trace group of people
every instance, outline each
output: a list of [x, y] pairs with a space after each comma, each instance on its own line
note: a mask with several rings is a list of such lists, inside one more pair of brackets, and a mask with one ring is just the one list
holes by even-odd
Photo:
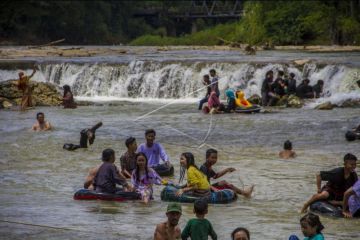
[[[212, 240], [217, 240], [217, 235], [211, 223], [205, 216], [208, 212], [208, 205], [206, 201], [200, 199], [195, 201], [193, 211], [196, 217], [189, 220], [182, 232], [178, 224], [182, 214], [182, 208], [180, 204], [176, 203], [169, 203], [166, 212], [167, 220], [164, 222], [157, 225], [154, 234], [154, 240], [168, 240], [181, 239], [185, 240], [189, 238], [193, 240], [205, 240], [210, 236]], [[304, 240], [323, 240], [325, 239], [322, 233], [324, 227], [321, 222], [319, 216], [312, 213], [308, 213], [301, 218], [300, 221], [301, 231], [305, 237]], [[249, 230], [243, 227], [238, 227], [231, 232], [231, 240], [250, 240], [250, 234]], [[299, 240], [299, 238], [295, 235], [291, 235], [288, 240]]]
[[[126, 139], [125, 143], [127, 150], [120, 158], [120, 162], [121, 170], [119, 170], [115, 164], [115, 152], [111, 149], [105, 149], [102, 154], [102, 165], [91, 169], [84, 184], [84, 188], [95, 190], [96, 192], [109, 193], [113, 194], [119, 191], [134, 191], [140, 194], [144, 203], [148, 203], [153, 197], [153, 184], [160, 185], [166, 185], [170, 183], [166, 180], [161, 178], [154, 169], [159, 165], [161, 160], [165, 162], [165, 165], [169, 165], [170, 161], [162, 145], [155, 141], [156, 133], [154, 129], [147, 129], [145, 133], [146, 142], [138, 146], [134, 137], [130, 137]], [[187, 183], [181, 187], [175, 194], [179, 196], [185, 193], [197, 196], [207, 196], [212, 191], [218, 191], [225, 188], [233, 190], [235, 193], [240, 194], [246, 197], [250, 197], [253, 190], [254, 186], [245, 189], [241, 189], [225, 181], [218, 182], [211, 185], [209, 180], [219, 178], [228, 173], [236, 170], [233, 168], [227, 168], [219, 172], [215, 172], [212, 167], [217, 161], [217, 151], [209, 148], [206, 152], [206, 161], [199, 169], [195, 163], [195, 159], [192, 153], [188, 152], [181, 154], [180, 159], [180, 163], [181, 169], [179, 183], [180, 185], [183, 181], [185, 174], [187, 174]], [[126, 178], [131, 178], [131, 184], [127, 183]], [[117, 188], [116, 184], [120, 185], [124, 188]]]
[[[309, 86], [310, 80], [305, 78], [297, 87], [297, 85], [294, 73], [290, 73], [288, 77], [284, 75], [284, 71], [278, 70], [277, 77], [274, 81], [274, 72], [271, 70], [267, 72], [262, 84], [261, 89], [262, 106], [274, 106], [280, 98], [286, 95], [295, 95], [301, 98], [320, 98], [323, 94], [324, 81], [319, 79], [314, 86]], [[217, 113], [227, 113], [234, 112], [235, 108], [237, 107], [235, 103], [236, 93], [231, 89], [227, 89], [225, 92], [227, 100], [227, 105], [220, 103], [219, 78], [214, 69], [210, 69], [209, 74], [204, 75], [202, 81], [207, 90], [205, 96], [200, 100], [198, 108], [199, 110], [203, 110], [203, 106], [207, 101], [208, 105], [205, 109], [206, 112]]]
[[[18, 73], [19, 78], [16, 84], [18, 88], [18, 90], [22, 92], [22, 98], [20, 106], [20, 110], [24, 111], [25, 110], [29, 108], [33, 107], [32, 94], [33, 86], [29, 80], [33, 77], [37, 70], [34, 66], [32, 74], [29, 76], [25, 75], [22, 71]], [[64, 108], [76, 108], [77, 106], [74, 100], [74, 98], [71, 89], [69, 85], [64, 85], [63, 88], [64, 93], [63, 94], [62, 105], [63, 103]]]
[[[200, 199], [195, 201], [193, 211], [196, 217], [189, 220], [183, 230], [178, 227], [178, 223], [182, 214], [182, 208], [180, 204], [176, 203], [169, 203], [166, 211], [167, 221], [161, 223], [156, 226], [154, 234], [154, 240], [168, 240], [181, 239], [185, 240], [189, 238], [195, 240], [208, 239], [208, 235], [214, 240], [218, 239], [215, 231], [211, 223], [205, 216], [208, 212], [208, 205], [206, 201]], [[237, 227], [231, 234], [231, 240], [250, 240], [250, 233], [247, 229], [242, 227]]]
[[301, 98], [317, 98], [321, 97], [323, 93], [324, 81], [319, 79], [314, 86], [309, 86], [310, 80], [305, 78], [298, 87], [296, 84], [295, 74], [290, 72], [289, 77], [285, 77], [284, 71], [278, 70], [277, 77], [274, 81], [274, 74], [272, 70], [271, 70], [266, 73], [265, 79], [263, 81], [261, 89], [262, 101], [262, 106], [274, 106], [279, 99], [285, 95], [295, 95]]

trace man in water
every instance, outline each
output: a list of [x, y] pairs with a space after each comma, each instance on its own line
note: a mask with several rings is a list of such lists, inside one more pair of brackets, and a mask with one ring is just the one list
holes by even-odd
[[296, 92], [296, 82], [295, 75], [294, 73], [290, 73], [290, 77], [287, 81], [287, 94], [289, 95], [294, 94], [295, 96]]
[[26, 108], [32, 107], [32, 96], [31, 98], [32, 91], [32, 87], [30, 83], [30, 80], [34, 75], [36, 71], [36, 69], [34, 66], [32, 74], [29, 76], [27, 76], [23, 73], [25, 72], [19, 72], [19, 79], [17, 85], [19, 90], [23, 91], [22, 92], [21, 108], [19, 109], [23, 110], [21, 111], [26, 110]]
[[146, 156], [148, 160], [148, 166], [151, 167], [155, 167], [159, 165], [160, 163], [160, 159], [164, 161], [167, 166], [170, 166], [169, 158], [166, 153], [164, 149], [160, 143], [154, 142], [155, 141], [156, 133], [154, 129], [148, 129], [145, 131], [145, 135], [146, 143], [142, 143], [137, 149], [137, 152], [143, 152]]
[[102, 122], [99, 122], [91, 128], [89, 129], [83, 129], [80, 133], [80, 143], [79, 145], [68, 143], [67, 143], [63, 145], [63, 149], [65, 149], [71, 151], [75, 150], [79, 148], [87, 148], [88, 146], [87, 144], [89, 140], [89, 144], [92, 145], [95, 139], [95, 132], [98, 128], [102, 126]]
[[45, 121], [45, 118], [44, 113], [40, 112], [36, 115], [37, 122], [32, 126], [32, 130], [35, 131], [44, 131], [51, 130], [52, 127], [48, 121]]
[[218, 84], [219, 78], [216, 74], [216, 73], [215, 69], [211, 69], [209, 72], [212, 79], [211, 80], [211, 87], [212, 91], [215, 91], [218, 98], [220, 95], [220, 93]]
[[137, 143], [135, 138], [134, 137], [130, 137], [126, 139], [125, 144], [128, 150], [120, 157], [121, 171], [122, 174], [127, 178], [131, 178], [132, 171], [136, 168], [136, 157]]
[[313, 90], [311, 86], [309, 86], [310, 80], [308, 79], [304, 79], [301, 84], [297, 87], [296, 91], [296, 95], [300, 98], [312, 98], [314, 97]]
[[208, 98], [210, 97], [211, 92], [211, 88], [210, 84], [211, 84], [210, 80], [209, 75], [207, 75], [207, 74], [203, 76], [203, 83], [206, 87], [207, 85], [207, 91], [205, 97], [201, 99], [199, 103], [199, 108], [197, 109], [202, 110], [202, 107], [204, 103], [208, 102]]
[[[344, 156], [344, 167], [335, 168], [329, 171], [322, 171], [316, 175], [316, 178], [318, 193], [313, 195], [310, 199], [306, 202], [301, 210], [302, 213], [306, 212], [308, 207], [313, 203], [320, 200], [325, 200], [329, 201], [332, 205], [342, 205], [343, 198], [344, 196], [344, 192], [352, 186], [359, 179], [355, 171], [357, 158], [353, 154], [349, 153]], [[325, 186], [321, 188], [321, 181], [328, 181]]]
[[[90, 170], [89, 174], [86, 179], [84, 184], [84, 188], [87, 189], [96, 190], [97, 192], [108, 193], [115, 193], [118, 191], [131, 191], [132, 187], [127, 183], [125, 178], [114, 164], [115, 160], [115, 153], [113, 149], [105, 149], [102, 153], [102, 158], [103, 164]], [[116, 187], [116, 184], [122, 185], [124, 189], [120, 189]]]
[[268, 106], [269, 101], [270, 99], [270, 95], [269, 95], [271, 91], [272, 87], [273, 77], [273, 71], [271, 70], [266, 73], [266, 76], [262, 84], [261, 90], [262, 100], [262, 106]]
[[169, 203], [166, 214], [167, 218], [167, 221], [157, 225], [154, 234], [154, 240], [171, 240], [180, 239], [181, 235], [181, 229], [177, 226], [182, 213], [181, 205], [177, 203]]
[[322, 97], [324, 82], [323, 80], [318, 80], [317, 83], [318, 84], [316, 84], [312, 87], [314, 92], [314, 97], [319, 98], [321, 95]]
[[284, 142], [284, 150], [280, 151], [279, 153], [279, 157], [285, 159], [294, 158], [296, 157], [296, 153], [292, 150], [292, 145], [291, 141], [288, 140]]
[[[233, 168], [227, 168], [221, 171], [216, 173], [212, 168], [213, 165], [216, 164], [217, 160], [217, 150], [213, 149], [208, 149], [206, 152], [206, 161], [200, 168], [201, 172], [202, 172], [206, 175], [209, 182], [210, 183], [210, 178], [216, 179], [221, 177], [227, 173], [235, 171], [235, 169]], [[211, 185], [211, 188], [214, 190], [226, 189], [230, 189], [237, 193], [249, 198], [251, 196], [254, 186], [249, 187], [251, 188], [245, 189], [240, 189], [224, 180], [219, 182], [218, 182]]]

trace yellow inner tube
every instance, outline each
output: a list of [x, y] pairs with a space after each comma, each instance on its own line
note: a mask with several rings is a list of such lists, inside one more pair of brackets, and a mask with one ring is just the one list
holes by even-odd
[[237, 107], [248, 108], [252, 106], [252, 104], [248, 101], [245, 99], [244, 92], [242, 91], [236, 91], [236, 95], [235, 93], [236, 98], [235, 99], [235, 103]]

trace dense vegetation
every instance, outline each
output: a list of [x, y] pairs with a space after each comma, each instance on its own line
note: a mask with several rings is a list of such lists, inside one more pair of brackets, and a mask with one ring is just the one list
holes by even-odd
[[[113, 0], [91, 1], [43, 1], [39, 0], [19, 1], [6, 0], [0, 3], [0, 41], [4, 44], [39, 44], [63, 38], [67, 39], [65, 44], [115, 44], [150, 45], [212, 45], [224, 43], [219, 38], [234, 42], [247, 43], [254, 45], [267, 43], [276, 45], [321, 44], [341, 44], [360, 45], [360, 0], [298, 1], [245, 1], [244, 8], [245, 15], [239, 20], [226, 22], [218, 20], [196, 19], [192, 23], [189, 19], [175, 20], [169, 16], [169, 12], [181, 11], [187, 3], [183, 1], [162, 0], [158, 1], [123, 1]], [[138, 10], [155, 8], [161, 8], [161, 14], [156, 18], [134, 16]], [[194, 23], [197, 27], [198, 32], [191, 34], [191, 27]]]

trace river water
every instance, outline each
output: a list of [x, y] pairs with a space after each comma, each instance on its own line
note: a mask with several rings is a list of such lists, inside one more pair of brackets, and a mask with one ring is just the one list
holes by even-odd
[[[316, 191], [315, 174], [319, 171], [341, 166], [344, 154], [351, 152], [360, 158], [359, 142], [345, 142], [344, 135], [346, 130], [360, 123], [359, 108], [337, 108], [331, 111], [320, 111], [309, 108], [295, 109], [272, 108], [269, 113], [254, 114], [204, 115], [197, 110], [196, 95], [175, 103], [171, 99], [197, 88], [197, 83], [190, 89], [184, 89], [168, 98], [155, 91], [158, 85], [143, 91], [138, 97], [105, 93], [106, 88], [85, 86], [80, 80], [87, 77], [79, 77], [85, 70], [77, 72], [73, 69], [86, 68], [86, 63], [55, 63], [42, 63], [39, 76], [52, 76], [49, 81], [60, 85], [67, 81], [80, 93], [97, 88], [97, 94], [77, 94], [81, 97], [100, 102], [94, 106], [81, 106], [73, 111], [55, 107], [40, 107], [24, 112], [0, 111], [0, 239], [152, 239], [156, 224], [165, 221], [166, 202], [160, 200], [161, 186], [155, 186], [155, 199], [147, 206], [138, 202], [77, 201], [72, 199], [74, 192], [81, 188], [89, 169], [101, 163], [100, 158], [102, 150], [110, 147], [116, 151], [118, 166], [120, 154], [126, 151], [124, 140], [129, 136], [136, 137], [138, 144], [144, 142], [144, 129], [156, 128], [158, 141], [164, 146], [176, 169], [173, 181], [177, 181], [179, 174], [179, 157], [182, 152], [190, 151], [195, 154], [197, 166], [205, 161], [205, 150], [211, 146], [219, 151], [219, 160], [214, 169], [219, 170], [232, 166], [238, 170], [222, 178], [240, 187], [256, 184], [252, 199], [240, 197], [235, 203], [223, 205], [210, 205], [207, 217], [212, 223], [220, 239], [230, 239], [230, 232], [240, 226], [250, 229], [252, 239], [287, 239], [290, 234], [301, 235], [299, 221], [301, 217], [299, 211], [303, 203]], [[360, 220], [336, 219], [321, 216], [326, 239], [341, 240], [360, 239]], [[62, 149], [63, 143], [78, 143], [80, 129], [92, 126], [99, 121], [104, 124], [97, 132], [95, 144], [85, 150], [81, 149], [71, 152]], [[136, 61], [124, 64], [134, 68], [124, 70], [133, 81], [150, 81], [157, 70], [162, 71], [171, 65], [147, 60], [154, 68], [135, 67]], [[54, 131], [37, 133], [28, 131], [35, 120], [35, 114], [42, 110], [54, 127]], [[172, 65], [169, 81], [181, 72], [180, 77], [199, 75], [212, 65], [220, 67], [223, 62], [204, 63], [204, 69], [178, 70]], [[286, 139], [291, 140], [298, 157], [290, 160], [282, 160], [277, 157]], [[182, 229], [188, 220], [194, 217], [191, 204], [183, 204], [183, 214], [179, 223]], [[275, 63], [264, 64], [252, 63], [257, 67], [244, 83], [257, 80], [259, 74], [255, 70], [279, 66]], [[350, 66], [340, 61], [332, 66], [357, 72], [357, 66]], [[232, 63], [218, 69], [223, 74], [240, 65]], [[50, 74], [53, 68], [62, 64], [62, 75]], [[344, 77], [332, 77], [332, 84], [343, 85]], [[14, 70], [2, 69], [2, 76], [10, 76]], [[89, 67], [98, 68], [102, 63], [94, 61]], [[351, 88], [344, 87], [341, 93], [347, 95]], [[115, 103], [103, 101], [110, 98], [120, 100]], [[108, 84], [117, 81], [121, 76], [108, 80]], [[321, 63], [316, 63], [322, 69], [327, 68]], [[284, 62], [279, 67], [292, 65]], [[149, 115], [145, 115], [155, 109], [160, 109]], [[180, 86], [184, 83], [177, 82], [174, 86]], [[357, 97], [357, 91], [349, 95]], [[179, 65], [190, 66], [187, 62]], [[99, 72], [105, 72], [105, 66]]]

